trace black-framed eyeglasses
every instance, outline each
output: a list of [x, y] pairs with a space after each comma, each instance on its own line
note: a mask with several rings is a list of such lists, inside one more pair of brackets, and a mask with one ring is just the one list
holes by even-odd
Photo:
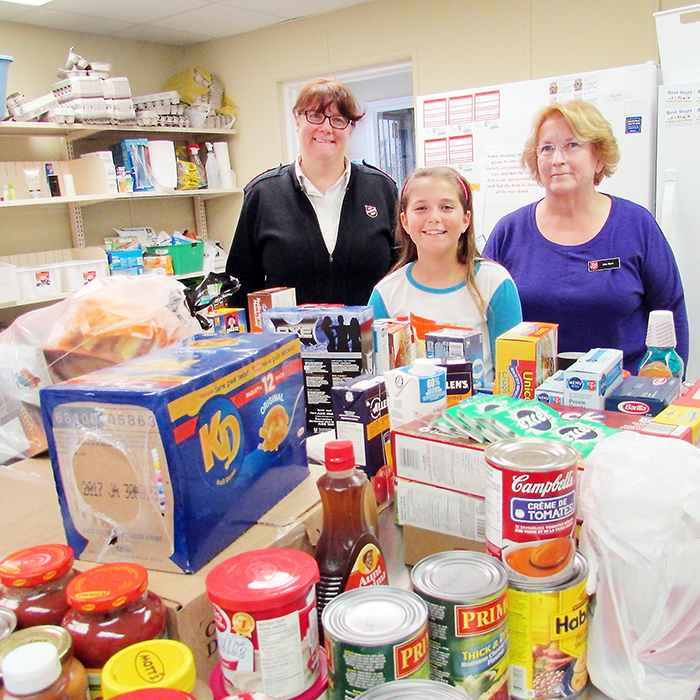
[[352, 122], [342, 115], [328, 115], [314, 111], [305, 111], [304, 114], [308, 123], [315, 125], [321, 125], [327, 119], [331, 127], [341, 130], [346, 129]]

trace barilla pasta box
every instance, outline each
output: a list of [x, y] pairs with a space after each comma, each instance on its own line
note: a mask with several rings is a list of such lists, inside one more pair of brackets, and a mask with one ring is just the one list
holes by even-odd
[[617, 411], [637, 415], [646, 415], [655, 416], [669, 406], [679, 397], [681, 389], [681, 379], [670, 377], [630, 376], [625, 379], [605, 396], [604, 409], [610, 411]]
[[213, 331], [216, 333], [243, 333], [247, 332], [246, 315], [245, 310], [241, 308], [229, 308], [223, 307], [209, 310], [207, 315], [213, 324]]
[[481, 387], [485, 385], [483, 354], [483, 333], [471, 329], [445, 328], [440, 330], [432, 331], [425, 334], [426, 356], [443, 358], [448, 357], [462, 357], [470, 361], [472, 365], [472, 377], [474, 386]]
[[263, 327], [262, 316], [264, 311], [276, 307], [288, 307], [296, 305], [296, 293], [295, 288], [289, 287], [274, 287], [250, 293], [247, 295], [248, 307], [248, 319], [251, 332], [263, 332]]
[[263, 313], [263, 327], [266, 332], [296, 333], [300, 340], [307, 401], [307, 429], [311, 434], [333, 429], [335, 425], [332, 403], [332, 388], [362, 374], [370, 374], [373, 364], [373, 310], [371, 306], [303, 305], [295, 307], [266, 309]]
[[548, 377], [555, 372], [558, 341], [558, 325], [544, 322], [521, 322], [496, 339], [495, 348], [496, 352], [495, 369], [494, 394], [505, 394], [514, 398], [534, 399], [535, 389]]
[[299, 339], [281, 334], [202, 334], [139, 358], [47, 387], [39, 396], [68, 544], [82, 560], [105, 562], [133, 561], [153, 569], [181, 573], [194, 573], [236, 539], [309, 474], [305, 446], [304, 391]]
[[353, 444], [356, 464], [366, 473], [374, 488], [377, 503], [389, 502], [393, 495], [393, 464], [385, 379], [380, 375], [362, 375], [332, 388], [332, 399], [335, 421], [335, 431], [338, 439], [350, 439]]
[[623, 352], [617, 349], [593, 348], [564, 371], [565, 386], [564, 391], [564, 404], [568, 406], [605, 409], [605, 397], [623, 381], [622, 373], [623, 369]]

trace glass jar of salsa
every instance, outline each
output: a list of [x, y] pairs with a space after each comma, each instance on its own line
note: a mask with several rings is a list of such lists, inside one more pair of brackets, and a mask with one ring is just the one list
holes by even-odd
[[71, 633], [75, 656], [86, 666], [92, 697], [100, 696], [100, 671], [109, 658], [122, 649], [138, 642], [164, 637], [166, 629], [166, 609], [160, 597], [148, 590], [148, 572], [143, 566], [132, 563], [116, 563], [101, 565], [78, 574], [69, 584], [66, 592], [70, 607], [61, 624]]
[[77, 573], [73, 568], [74, 554], [69, 546], [61, 544], [47, 544], [28, 548], [9, 555], [0, 562], [0, 580], [2, 587], [0, 594], [0, 606], [13, 611], [17, 618], [17, 628], [21, 629], [38, 625], [60, 625], [62, 619], [69, 607], [65, 592], [66, 587]]

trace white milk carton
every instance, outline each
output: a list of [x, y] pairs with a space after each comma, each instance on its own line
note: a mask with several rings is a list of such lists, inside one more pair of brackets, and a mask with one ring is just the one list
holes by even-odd
[[417, 358], [412, 365], [398, 368], [384, 372], [387, 395], [390, 426], [393, 431], [400, 426], [427, 414], [444, 409], [447, 405], [446, 384], [446, 369], [435, 365], [434, 361], [428, 358]]

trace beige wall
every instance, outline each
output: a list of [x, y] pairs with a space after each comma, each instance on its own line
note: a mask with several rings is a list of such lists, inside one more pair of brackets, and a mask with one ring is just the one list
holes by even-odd
[[591, 70], [630, 65], [658, 59], [653, 12], [689, 4], [672, 0], [406, 0], [376, 0], [353, 7], [205, 44], [188, 50], [187, 60], [199, 62], [220, 76], [239, 109], [234, 164], [242, 183], [285, 159], [279, 85], [283, 81], [346, 70], [407, 57], [413, 59], [415, 95]]
[[[409, 57], [413, 62], [415, 95], [635, 64], [658, 59], [653, 12], [689, 4], [681, 0], [398, 0], [375, 0], [357, 6], [195, 46], [179, 48], [0, 22], [0, 52], [16, 58], [9, 71], [8, 92], [22, 91], [30, 100], [48, 91], [71, 46], [88, 59], [113, 63], [113, 75], [127, 75], [134, 94], [159, 92], [169, 76], [190, 65], [199, 65], [219, 76], [239, 109], [233, 151], [233, 166], [242, 185], [260, 172], [286, 160], [281, 92], [281, 82], [343, 71]], [[239, 201], [227, 201], [219, 207], [227, 233], [233, 226]], [[65, 221], [46, 222], [45, 235], [49, 240], [52, 229], [64, 230]], [[63, 247], [46, 240], [41, 245], [44, 249]]]

